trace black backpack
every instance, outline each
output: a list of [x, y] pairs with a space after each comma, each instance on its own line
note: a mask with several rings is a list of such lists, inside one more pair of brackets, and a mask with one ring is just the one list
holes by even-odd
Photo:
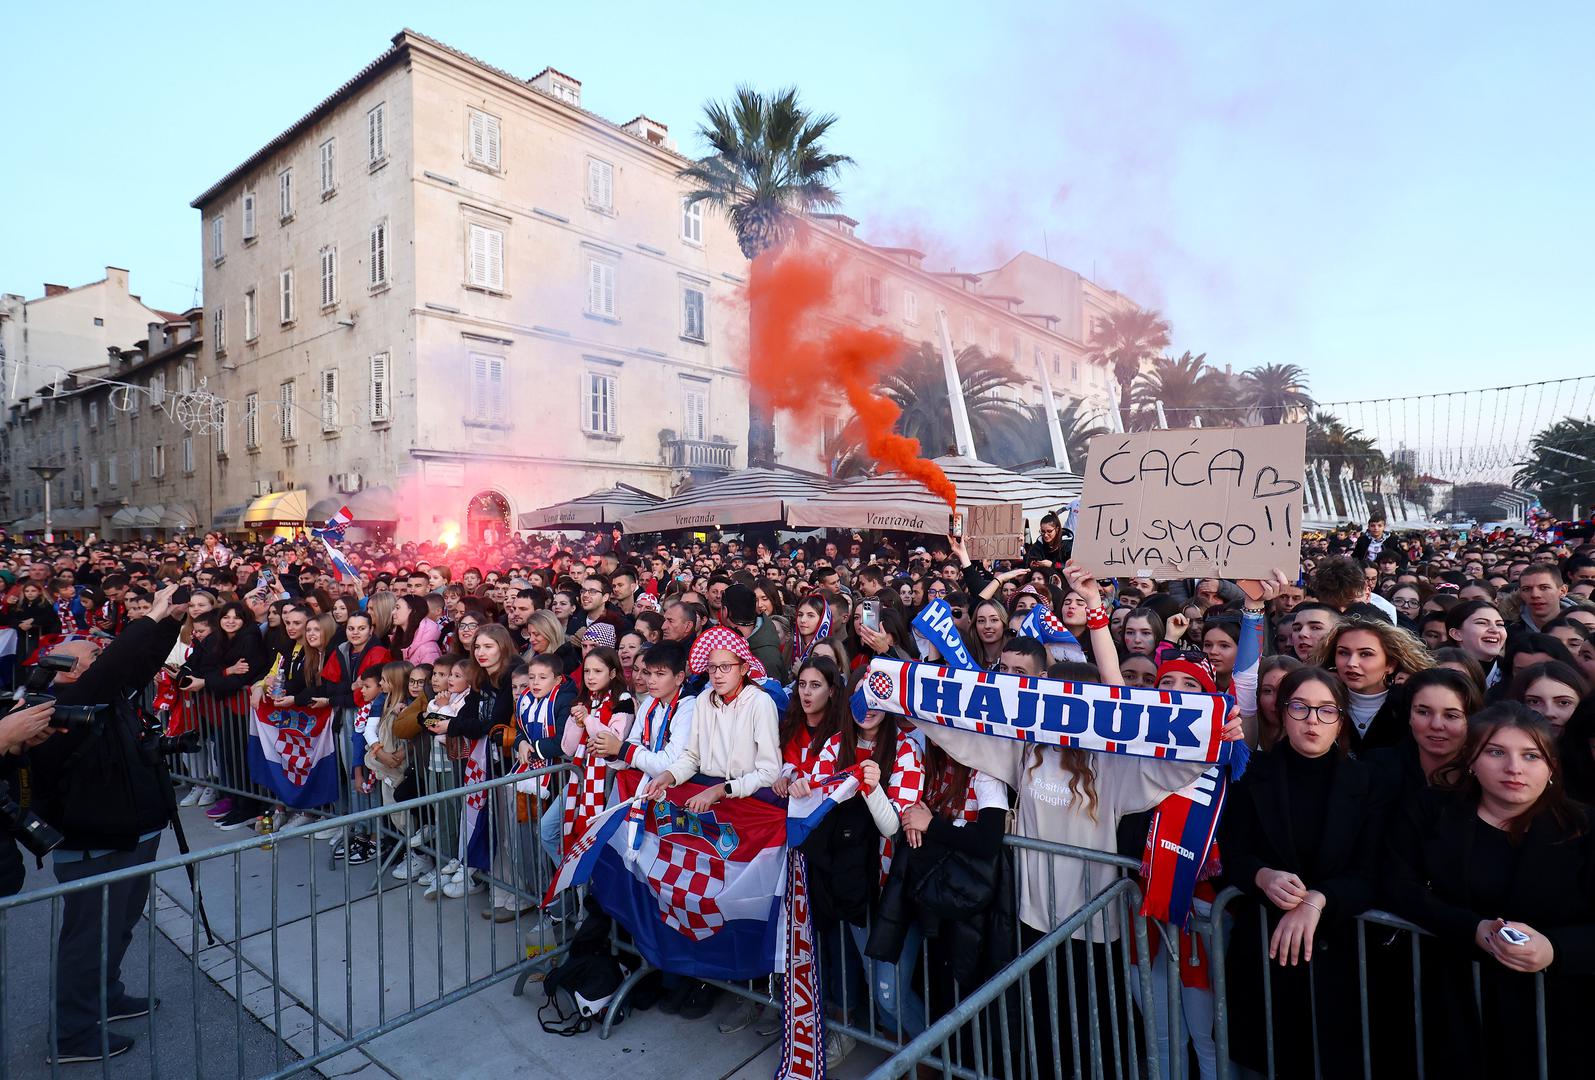
[[[545, 1032], [569, 1038], [586, 1032], [602, 1019], [614, 994], [624, 979], [627, 971], [610, 948], [611, 920], [589, 896], [586, 901], [586, 914], [562, 962], [547, 973], [543, 981], [546, 1001], [538, 1010], [538, 1019]], [[616, 1017], [617, 1024], [625, 1018], [623, 1012]]]
[[800, 847], [808, 861], [808, 880], [811, 906], [817, 918], [864, 926], [877, 900], [880, 876], [880, 834], [861, 794], [843, 802], [831, 809]]

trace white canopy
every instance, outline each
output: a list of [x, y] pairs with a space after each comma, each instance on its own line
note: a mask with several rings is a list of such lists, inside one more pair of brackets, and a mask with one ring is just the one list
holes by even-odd
[[[851, 482], [789, 508], [787, 522], [794, 527], [858, 528], [933, 533], [946, 533], [949, 511], [947, 504], [915, 481], [898, 474], [883, 474]], [[1037, 477], [1013, 472], [975, 459], [947, 456], [935, 460], [957, 488], [959, 508], [1017, 503], [1023, 507], [1025, 518], [1036, 519], [1047, 512], [1062, 509], [1079, 491], [1079, 487], [1067, 488]]]
[[618, 484], [589, 494], [523, 513], [518, 518], [518, 528], [525, 530], [552, 529], [586, 529], [618, 524], [626, 514], [639, 512], [657, 505], [662, 501], [660, 496], [626, 484]]
[[794, 469], [777, 467], [744, 469], [704, 483], [645, 509], [622, 515], [621, 521], [627, 533], [722, 527], [736, 525], [779, 522], [787, 518], [790, 506], [829, 490], [834, 485], [830, 478]]

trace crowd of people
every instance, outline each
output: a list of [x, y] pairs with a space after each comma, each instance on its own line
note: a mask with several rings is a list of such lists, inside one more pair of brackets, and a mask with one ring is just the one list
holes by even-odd
[[[1430, 1076], [1536, 1074], [1535, 974], [1543, 972], [1551, 1075], [1573, 1075], [1581, 1014], [1595, 1005], [1595, 840], [1585, 807], [1595, 799], [1595, 555], [1528, 530], [1389, 534], [1381, 521], [1304, 538], [1300, 561], [1260, 580], [1094, 578], [1073, 563], [1062, 524], [1050, 514], [1023, 559], [983, 566], [954, 537], [643, 541], [617, 533], [576, 542], [535, 536], [476, 546], [347, 541], [341, 549], [359, 576], [339, 578], [319, 542], [177, 542], [5, 547], [3, 625], [14, 630], [19, 660], [40, 646], [88, 651], [173, 613], [170, 585], [188, 589], [174, 640], [144, 706], [192, 709], [201, 718], [200, 773], [217, 778], [182, 794], [221, 829], [280, 829], [542, 763], [571, 763], [570, 780], [504, 790], [493, 843], [477, 852], [457, 815], [399, 816], [395, 829], [325, 837], [352, 864], [393, 855], [391, 873], [442, 904], [514, 882], [479, 901], [483, 917], [506, 923], [533, 914], [531, 882], [544, 880], [626, 770], [652, 798], [697, 774], [723, 781], [686, 804], [691, 813], [762, 790], [798, 796], [839, 768], [862, 767], [849, 844], [814, 853], [814, 903], [830, 1007], [867, 1005], [879, 1028], [909, 1039], [1004, 961], [1060, 924], [1115, 876], [1113, 867], [1024, 849], [1012, 862], [1018, 887], [975, 917], [953, 917], [892, 885], [945, 852], [997, 861], [1005, 833], [1141, 857], [1149, 813], [1202, 767], [1011, 743], [854, 706], [852, 691], [873, 658], [936, 659], [913, 617], [932, 600], [945, 604], [976, 665], [996, 672], [1232, 695], [1233, 730], [1258, 752], [1229, 797], [1198, 896], [1240, 888], [1226, 956], [1230, 1057], [1241, 1067], [1291, 1076], [1360, 1074], [1367, 1041], [1377, 1075], [1410, 1075], [1418, 1053], [1410, 994], [1412, 953], [1405, 941], [1371, 937], [1361, 991], [1356, 916], [1381, 908], [1422, 926], [1423, 1055]], [[244, 753], [251, 712], [263, 702], [331, 711], [338, 718], [341, 788], [336, 803], [293, 811], [262, 798]], [[1177, 969], [1189, 1047], [1169, 1046], [1167, 1003], [1139, 1002], [1168, 1054], [1189, 1054], [1202, 1077], [1216, 1076], [1213, 1003], [1204, 950], [1194, 938]], [[710, 1014], [717, 991], [668, 971], [641, 1001], [692, 1021]], [[1021, 625], [1042, 604], [1072, 633], [1084, 658], [1057, 659]], [[1110, 1029], [1082, 983], [1075, 1006], [1054, 995], [1066, 1072], [1070, 1031]], [[25, 753], [49, 732], [19, 712], [0, 721], [3, 750]], [[1113, 970], [1101, 939], [1072, 941], [1079, 980]], [[740, 1002], [718, 1027], [774, 1032], [778, 1019]], [[1055, 1057], [1052, 1022], [1032, 1026], [1040, 1059]], [[575, 908], [555, 902], [542, 918], [575, 919]], [[838, 1034], [826, 1046], [834, 1063], [851, 1045]], [[1375, 994], [1365, 1032], [1359, 993]], [[547, 737], [524, 738], [529, 718]]]

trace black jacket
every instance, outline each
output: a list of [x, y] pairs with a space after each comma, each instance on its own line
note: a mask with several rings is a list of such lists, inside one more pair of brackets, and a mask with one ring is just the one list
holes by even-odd
[[55, 696], [58, 704], [106, 706], [99, 712], [104, 724], [91, 731], [76, 730], [56, 735], [29, 752], [28, 761], [33, 774], [35, 806], [40, 815], [63, 832], [65, 849], [79, 851], [106, 849], [133, 851], [142, 835], [163, 829], [169, 819], [170, 789], [163, 791], [160, 775], [147, 763], [141, 748], [142, 720], [130, 699], [147, 687], [170, 653], [181, 629], [181, 621], [167, 618], [158, 623], [146, 617], [131, 621], [76, 682], [61, 686]]
[[[247, 624], [229, 639], [216, 632], [190, 657], [189, 666], [195, 675], [205, 680], [204, 693], [218, 697], [228, 697], [259, 680], [270, 664], [264, 642], [258, 630], [253, 625]], [[240, 660], [247, 662], [248, 670], [240, 674], [226, 674], [226, 669], [233, 666]]]
[[[1348, 757], [1336, 761], [1326, 797], [1316, 854], [1310, 861], [1301, 857], [1291, 826], [1291, 790], [1284, 757], [1295, 752], [1285, 745], [1256, 756], [1228, 800], [1219, 824], [1224, 878], [1250, 898], [1234, 903], [1235, 923], [1226, 965], [1230, 1015], [1255, 1018], [1255, 1023], [1230, 1025], [1231, 1055], [1239, 1063], [1263, 1072], [1266, 1062], [1263, 985], [1264, 964], [1270, 965], [1276, 1063], [1281, 1076], [1312, 1076], [1314, 1000], [1323, 1076], [1360, 1075], [1362, 1037], [1357, 1002], [1357, 959], [1354, 918], [1374, 904], [1382, 825], [1388, 809], [1384, 798], [1373, 784], [1373, 771], [1367, 764]], [[1283, 915], [1254, 883], [1257, 872], [1264, 867], [1295, 872], [1310, 890], [1320, 891], [1327, 899], [1317, 928], [1312, 962], [1306, 966], [1284, 967], [1269, 961], [1262, 942], [1260, 924], [1270, 933]]]
[[[1500, 918], [1522, 923], [1548, 937], [1556, 954], [1546, 973], [1545, 994], [1550, 1076], [1572, 1076], [1587, 1073], [1587, 1027], [1595, 1006], [1595, 840], [1586, 811], [1580, 808], [1573, 828], [1562, 828], [1544, 814], [1526, 830], [1501, 910], [1484, 909], [1470, 886], [1470, 868], [1479, 828], [1474, 804], [1457, 793], [1428, 789], [1410, 798], [1391, 826], [1386, 853], [1384, 901], [1392, 910], [1436, 935], [1438, 968], [1425, 983], [1424, 1014], [1444, 1020], [1446, 1038], [1426, 1041], [1430, 1076], [1512, 1077], [1537, 1075], [1534, 978], [1503, 967], [1476, 947], [1473, 937], [1481, 920]], [[1476, 1005], [1472, 962], [1477, 961], [1483, 1016]]]
[[1406, 741], [1410, 741], [1409, 696], [1403, 685], [1392, 685], [1383, 703], [1370, 722], [1365, 734], [1359, 734], [1349, 718], [1345, 721], [1349, 731], [1349, 748], [1354, 757], [1366, 758], [1370, 752], [1389, 747], [1397, 746]]

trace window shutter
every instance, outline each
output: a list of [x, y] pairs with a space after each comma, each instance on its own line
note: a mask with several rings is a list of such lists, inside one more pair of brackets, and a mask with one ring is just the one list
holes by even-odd
[[320, 146], [321, 154], [320, 162], [321, 168], [321, 189], [323, 196], [333, 191], [335, 187], [335, 138], [330, 138]]
[[503, 359], [494, 358], [490, 361], [488, 370], [489, 378], [487, 387], [492, 419], [497, 422], [502, 422], [506, 415], [506, 407], [503, 380]]
[[472, 161], [481, 164], [485, 164], [487, 159], [486, 138], [486, 115], [476, 110], [470, 110], [469, 118], [470, 157]]
[[334, 368], [322, 371], [321, 389], [322, 403], [322, 431], [327, 432], [336, 430], [339, 422], [338, 387], [338, 372]]
[[285, 324], [294, 321], [293, 271], [290, 269], [280, 272], [280, 321]]
[[279, 178], [279, 218], [287, 218], [293, 213], [292, 168], [283, 170]]
[[296, 384], [291, 380], [280, 385], [280, 430], [282, 441], [292, 441], [296, 436], [297, 418], [295, 409], [296, 399]]
[[369, 407], [370, 417], [373, 422], [384, 422], [389, 420], [389, 396], [388, 379], [389, 357], [385, 352], [372, 355], [370, 362]]
[[220, 260], [224, 253], [224, 240], [225, 220], [223, 215], [218, 215], [212, 222], [212, 260]]
[[215, 354], [220, 355], [226, 354], [225, 308], [220, 306], [214, 312], [214, 326]]
[[472, 354], [471, 415], [477, 419], [486, 419], [488, 415], [487, 393], [488, 357]]
[[488, 272], [487, 279], [487, 286], [492, 289], [501, 291], [504, 287], [503, 256], [503, 235], [501, 231], [489, 229], [487, 233], [486, 251]]
[[589, 159], [589, 200], [593, 205], [606, 209], [611, 209], [613, 204], [613, 170], [610, 163]]
[[387, 244], [386, 221], [376, 223], [372, 228], [370, 235], [370, 285], [375, 286], [386, 284], [388, 280], [387, 265]]
[[216, 448], [219, 455], [224, 455], [228, 453], [230, 444], [229, 415], [229, 404], [224, 401], [218, 405], [219, 411], [218, 418], [219, 422], [216, 432]]
[[337, 251], [335, 247], [328, 247], [321, 250], [321, 302], [323, 307], [331, 306], [337, 302], [336, 277]]
[[687, 438], [703, 442], [706, 438], [706, 396], [701, 390], [690, 390], [686, 391], [685, 427]]
[[595, 259], [589, 261], [589, 311], [595, 314], [613, 317], [615, 310], [615, 267]]
[[246, 447], [251, 448], [258, 447], [260, 439], [259, 424], [259, 394], [253, 392], [246, 395], [245, 404], [245, 423]]
[[484, 116], [485, 124], [485, 147], [486, 151], [484, 162], [488, 167], [496, 170], [500, 168], [501, 152], [501, 130], [499, 118], [491, 116]]
[[247, 240], [253, 239], [256, 234], [256, 196], [254, 192], [247, 192], [243, 195], [242, 206], [242, 239]]
[[374, 165], [382, 161], [386, 156], [385, 141], [385, 103], [379, 103], [368, 112], [368, 159], [370, 164]]

